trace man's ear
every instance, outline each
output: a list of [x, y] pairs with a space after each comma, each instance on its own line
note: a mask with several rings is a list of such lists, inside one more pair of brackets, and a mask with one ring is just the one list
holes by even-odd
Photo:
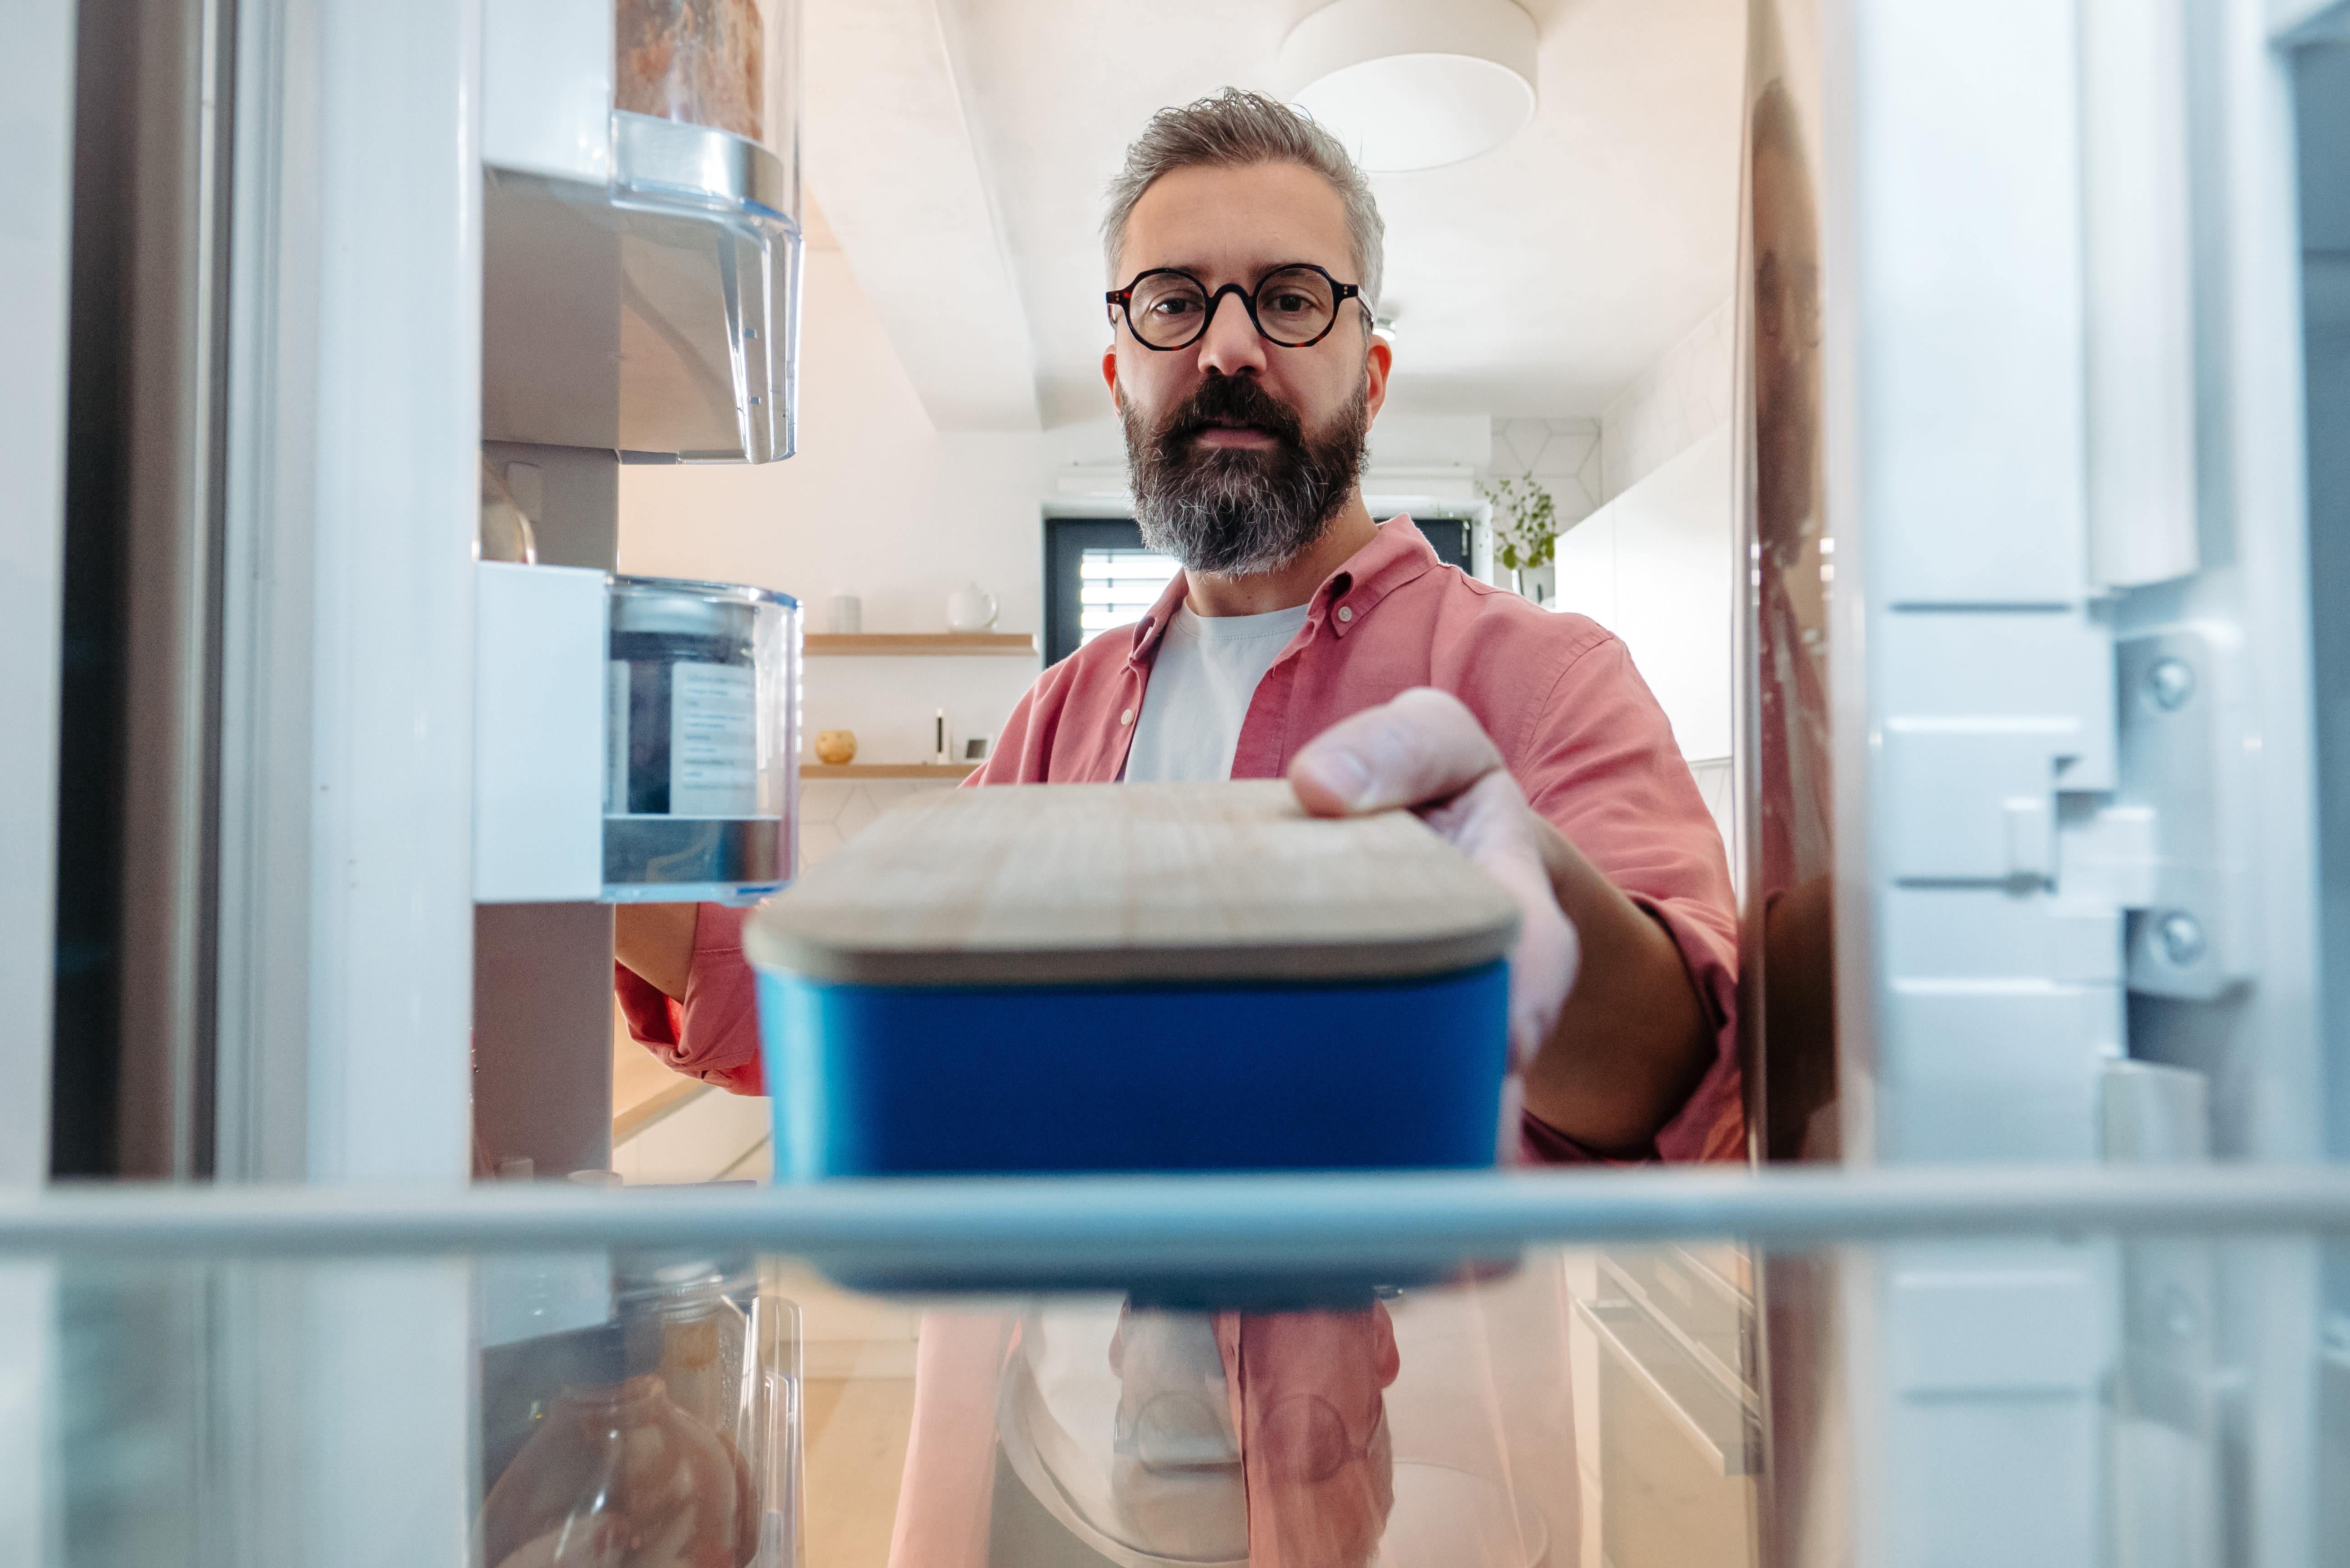
[[1367, 348], [1365, 373], [1365, 400], [1367, 417], [1375, 420], [1383, 403], [1392, 360], [1392, 348], [1386, 338], [1372, 334]]
[[1102, 369], [1106, 384], [1110, 391], [1114, 404], [1123, 412], [1123, 400], [1118, 389], [1117, 348], [1114, 342], [1105, 349], [1102, 360]]

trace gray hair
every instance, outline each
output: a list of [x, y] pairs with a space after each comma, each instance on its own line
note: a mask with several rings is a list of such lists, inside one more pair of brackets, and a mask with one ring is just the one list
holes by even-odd
[[1128, 149], [1124, 166], [1108, 188], [1109, 203], [1102, 231], [1108, 271], [1117, 271], [1132, 210], [1147, 189], [1161, 176], [1182, 167], [1246, 168], [1269, 163], [1294, 163], [1322, 176], [1343, 199], [1357, 283], [1367, 311], [1375, 312], [1382, 285], [1384, 225], [1367, 179], [1336, 137], [1298, 109], [1261, 93], [1229, 87], [1216, 96], [1157, 112]]

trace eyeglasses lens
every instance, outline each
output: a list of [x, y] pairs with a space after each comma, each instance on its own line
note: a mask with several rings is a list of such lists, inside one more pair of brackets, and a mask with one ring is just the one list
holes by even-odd
[[1201, 334], [1207, 306], [1207, 295], [1199, 285], [1179, 275], [1162, 273], [1145, 277], [1137, 286], [1128, 309], [1132, 328], [1139, 339], [1151, 346], [1170, 348], [1183, 346]]
[[1301, 347], [1321, 337], [1329, 327], [1336, 307], [1333, 285], [1317, 271], [1295, 267], [1272, 274], [1260, 284], [1255, 296], [1257, 323], [1262, 333], [1274, 344]]

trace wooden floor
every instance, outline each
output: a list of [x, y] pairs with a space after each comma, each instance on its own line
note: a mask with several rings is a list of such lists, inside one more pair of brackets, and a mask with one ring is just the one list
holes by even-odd
[[811, 1378], [805, 1386], [807, 1568], [882, 1568], [887, 1562], [913, 1404], [912, 1378]]
[[767, 1179], [772, 1162], [769, 1139], [773, 1110], [766, 1100], [737, 1096], [673, 1071], [629, 1036], [616, 1012], [613, 1044], [613, 1167], [631, 1186]]
[[886, 1564], [912, 1413], [914, 1354], [919, 1315], [895, 1303], [841, 1292], [800, 1265], [771, 1259], [767, 1276], [769, 1287], [795, 1301], [801, 1310], [806, 1493], [807, 1568], [882, 1568]]

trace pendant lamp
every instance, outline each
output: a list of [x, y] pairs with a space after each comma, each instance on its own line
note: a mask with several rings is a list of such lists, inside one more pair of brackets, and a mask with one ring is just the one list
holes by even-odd
[[1337, 0], [1300, 21], [1287, 35], [1279, 55], [1279, 77], [1288, 96], [1341, 139], [1363, 167], [1376, 172], [1431, 169], [1471, 158], [1503, 144], [1531, 119], [1535, 109], [1537, 31], [1532, 17], [1510, 0]]

